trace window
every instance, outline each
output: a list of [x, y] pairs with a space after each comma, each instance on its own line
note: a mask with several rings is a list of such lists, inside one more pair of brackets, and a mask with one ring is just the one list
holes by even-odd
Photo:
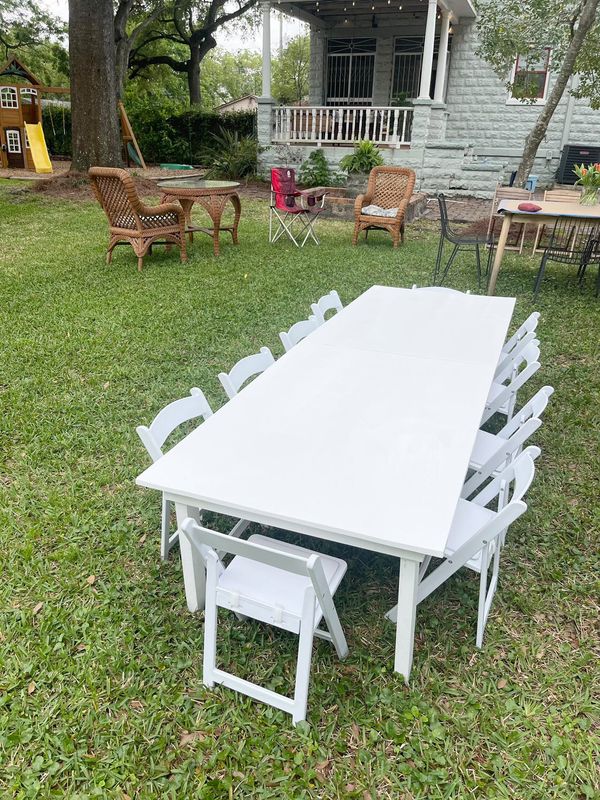
[[6, 133], [7, 147], [8, 153], [21, 153], [21, 141], [19, 131], [15, 130], [7, 130]]
[[354, 38], [352, 39], [332, 39], [328, 40], [327, 73], [327, 105], [370, 105], [372, 101], [376, 42], [375, 38]]
[[516, 60], [512, 78], [513, 88], [509, 99], [513, 102], [532, 101], [539, 104], [545, 102], [548, 85], [550, 54], [550, 48], [546, 48], [541, 58], [537, 59], [527, 55], [519, 55]]
[[18, 109], [18, 98], [16, 89], [12, 87], [4, 87], [0, 89], [0, 107], [8, 109]]
[[[403, 101], [418, 97], [420, 88], [422, 57], [424, 49], [424, 36], [409, 37], [403, 36], [395, 38], [394, 57], [394, 68], [392, 86], [392, 101], [400, 99]], [[432, 72], [431, 95], [432, 97], [435, 84], [437, 71], [437, 57], [439, 49], [439, 37], [435, 37], [434, 44], [434, 59]], [[448, 41], [448, 53], [450, 53], [452, 37]]]
[[30, 105], [34, 104], [37, 100], [37, 90], [30, 87], [20, 88], [21, 100], [22, 105]]

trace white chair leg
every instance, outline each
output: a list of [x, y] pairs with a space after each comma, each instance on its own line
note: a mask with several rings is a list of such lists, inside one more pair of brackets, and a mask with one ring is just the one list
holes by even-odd
[[304, 599], [302, 618], [300, 627], [295, 688], [294, 693], [294, 706], [292, 717], [294, 725], [306, 719], [306, 715], [311, 665], [314, 628], [315, 594], [311, 591], [306, 591]]
[[214, 686], [214, 672], [216, 665], [216, 649], [218, 614], [218, 610], [216, 601], [217, 562], [212, 560], [207, 563], [206, 588], [206, 594], [204, 618], [204, 642], [203, 665], [203, 684], [208, 687]]
[[476, 640], [476, 645], [479, 650], [482, 646], [486, 620], [486, 614], [485, 612], [486, 606], [488, 575], [488, 557], [489, 559], [488, 545], [487, 544], [482, 548], [481, 555], [481, 567], [479, 593], [478, 614]]
[[161, 534], [161, 559], [164, 561], [168, 560], [170, 545], [169, 541], [170, 521], [170, 502], [163, 497], [162, 498]]
[[426, 556], [420, 566], [418, 578], [419, 582], [422, 580], [426, 573], [432, 558], [431, 556]]

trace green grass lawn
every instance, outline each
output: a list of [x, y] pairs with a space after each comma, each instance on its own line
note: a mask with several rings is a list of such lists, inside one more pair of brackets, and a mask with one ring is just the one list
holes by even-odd
[[[583, 294], [565, 268], [551, 265], [539, 299], [542, 366], [529, 392], [549, 383], [557, 388], [536, 441], [544, 448], [526, 515], [512, 527], [483, 650], [474, 647], [478, 578], [461, 572], [418, 608], [414, 670], [410, 689], [392, 672], [394, 629], [382, 616], [395, 601], [398, 567], [392, 558], [330, 546], [349, 561], [349, 572], [335, 598], [351, 652], [341, 664], [326, 641], [315, 644], [307, 723], [292, 729], [289, 716], [223, 689], [205, 690], [201, 684], [202, 616], [187, 613], [177, 551], [167, 565], [159, 563], [160, 497], [134, 486], [135, 476], [149, 463], [134, 427], [150, 420], [163, 405], [199, 385], [215, 408], [225, 401], [216, 374], [264, 344], [281, 354], [277, 333], [308, 314], [310, 303], [334, 287], [346, 303], [375, 283], [400, 286], [428, 285], [438, 243], [434, 224], [411, 224], [405, 245], [395, 252], [384, 233], [353, 249], [348, 223], [322, 222], [322, 245], [298, 251], [285, 243], [268, 246], [265, 204], [244, 202], [239, 248], [225, 241], [216, 260], [208, 237], [198, 237], [185, 266], [158, 247], [140, 275], [132, 250], [117, 248], [112, 266], [105, 265], [106, 221], [95, 203], [58, 202], [5, 182], [0, 187], [0, 601], [0, 796], [8, 798], [360, 798], [562, 798], [598, 798], [598, 708], [594, 706], [598, 572], [600, 387], [599, 370], [600, 301], [594, 297], [591, 274]], [[289, 684], [295, 656], [296, 637], [223, 617], [221, 661], [280, 690]], [[535, 260], [507, 254], [497, 292], [517, 296], [515, 324], [529, 316]], [[474, 266], [467, 255], [454, 271], [450, 286], [476, 289]]]

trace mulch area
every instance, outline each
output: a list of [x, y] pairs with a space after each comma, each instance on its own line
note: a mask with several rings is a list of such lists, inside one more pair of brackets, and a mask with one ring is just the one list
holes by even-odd
[[[23, 191], [35, 191], [52, 198], [74, 201], [93, 199], [94, 195], [89, 181], [85, 173], [70, 172], [70, 162], [66, 161], [53, 162], [54, 173], [49, 175], [41, 175], [21, 169], [0, 169], [0, 178], [14, 180], [15, 189], [19, 194]], [[168, 170], [150, 166], [145, 172], [134, 168], [129, 169], [135, 180], [140, 196], [144, 198], [156, 197], [159, 191], [156, 185], [156, 180], [177, 176], [188, 177], [192, 174], [204, 174], [202, 169], [193, 171]], [[247, 183], [241, 183], [238, 191], [241, 196], [250, 199], [269, 199], [269, 184], [261, 181], [252, 181]]]

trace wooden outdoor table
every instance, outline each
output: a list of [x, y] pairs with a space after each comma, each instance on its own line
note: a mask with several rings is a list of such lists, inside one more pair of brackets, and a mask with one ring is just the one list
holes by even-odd
[[537, 212], [519, 211], [518, 206], [524, 201], [520, 200], [504, 200], [499, 203], [498, 209], [504, 216], [498, 242], [494, 261], [488, 285], [488, 295], [495, 295], [496, 283], [501, 264], [510, 227], [513, 221], [553, 225], [559, 217], [567, 217], [582, 220], [597, 220], [600, 225], [600, 205], [586, 206], [579, 203], [559, 202], [541, 202], [533, 201], [542, 208]]
[[[398, 607], [394, 668], [408, 680], [412, 661], [419, 565], [427, 554], [442, 558], [485, 404], [514, 307], [514, 299], [412, 290], [374, 286], [299, 343], [139, 476], [136, 483], [160, 491], [175, 504], [179, 526], [188, 515], [199, 520], [199, 508], [393, 556], [399, 560]], [[203, 561], [184, 536], [179, 538], [188, 607], [193, 612], [203, 607], [205, 584]]]
[[[194, 231], [205, 233], [213, 238], [214, 255], [219, 256], [219, 231], [227, 231], [231, 233], [234, 244], [238, 244], [238, 226], [241, 213], [241, 205], [239, 196], [236, 191], [240, 184], [232, 181], [216, 181], [206, 180], [193, 176], [164, 179], [157, 182], [157, 186], [163, 191], [161, 202], [167, 202], [178, 201], [184, 210], [186, 221], [186, 229], [192, 242]], [[212, 222], [212, 227], [197, 226], [192, 223], [191, 214], [192, 208], [195, 202], [199, 203], [208, 213]], [[234, 210], [234, 220], [232, 225], [221, 225], [221, 216], [228, 200], [232, 203]]]

